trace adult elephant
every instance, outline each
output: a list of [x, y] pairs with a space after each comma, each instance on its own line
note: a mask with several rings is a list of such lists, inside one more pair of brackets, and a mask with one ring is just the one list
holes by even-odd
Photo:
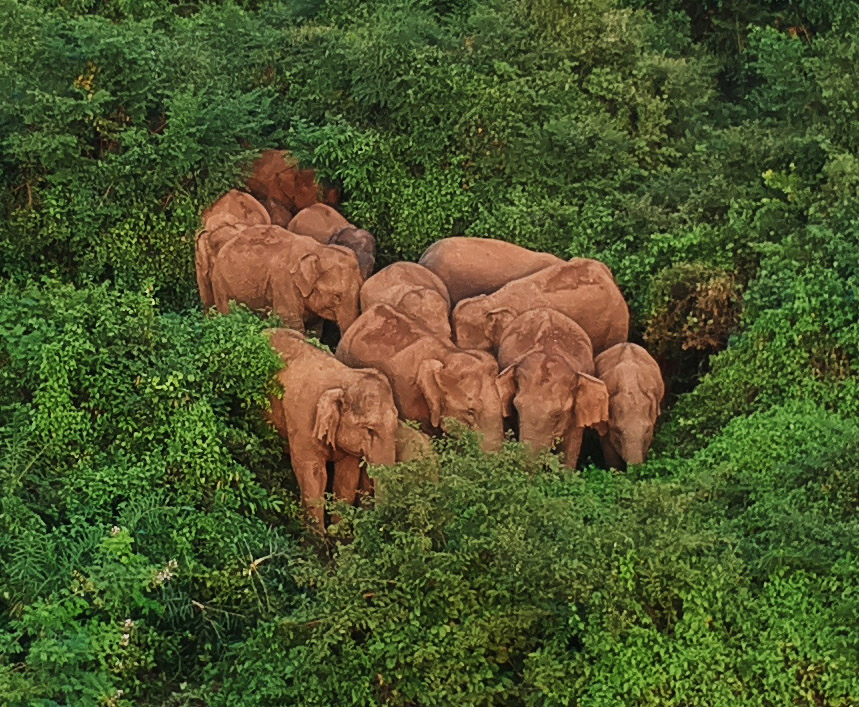
[[418, 421], [426, 433], [444, 427], [446, 418], [453, 418], [483, 434], [483, 448], [488, 451], [498, 450], [504, 437], [501, 402], [496, 385], [498, 366], [493, 356], [481, 351], [465, 351], [456, 347], [450, 341], [436, 335], [405, 314], [386, 304], [378, 304], [363, 313], [347, 331], [337, 349], [337, 358], [348, 365], [376, 367], [390, 380], [401, 418]]
[[445, 284], [453, 304], [463, 299], [494, 292], [509, 282], [532, 274], [549, 266], [564, 262], [559, 258], [550, 254], [530, 250], [505, 241], [487, 238], [467, 237], [452, 237], [438, 240], [426, 250], [418, 262], [439, 277]]
[[610, 347], [627, 339], [629, 322], [628, 307], [608, 267], [599, 261], [580, 258], [573, 258], [509, 283], [492, 294], [478, 296], [458, 302], [452, 315], [456, 344], [462, 347], [489, 350], [495, 349], [506, 326], [521, 313], [540, 307], [553, 309], [571, 318], [583, 328], [591, 340], [594, 353], [599, 353]]
[[202, 214], [203, 228], [209, 231], [213, 231], [224, 225], [240, 226], [263, 225], [271, 223], [270, 215], [262, 204], [250, 194], [234, 189], [229, 191], [210, 205]]
[[307, 321], [315, 316], [335, 322], [342, 333], [354, 322], [359, 312], [358, 298], [362, 280], [354, 252], [340, 246], [321, 245], [313, 239], [291, 233], [277, 226], [257, 226], [245, 230], [222, 247], [216, 258], [212, 271], [212, 286], [216, 307], [220, 313], [228, 313], [230, 299], [256, 310], [272, 310], [290, 327], [303, 332]]
[[414, 319], [434, 333], [446, 339], [451, 339], [450, 316], [450, 299], [445, 285], [437, 276], [419, 264], [407, 262], [399, 262], [388, 266], [370, 278], [363, 284], [360, 295], [361, 310], [366, 311], [376, 304], [388, 304]]
[[620, 343], [599, 354], [595, 362], [597, 376], [606, 384], [609, 394], [609, 417], [607, 429], [600, 436], [605, 459], [608, 465], [619, 469], [622, 460], [628, 464], [639, 464], [644, 463], [652, 441], [655, 425], [661, 411], [661, 404], [665, 390], [660, 368], [651, 355], [643, 347], [630, 343]]
[[256, 225], [266, 225], [271, 223], [268, 212], [253, 196], [237, 190], [231, 190], [215, 202], [202, 213], [203, 229], [196, 235], [195, 256], [195, 270], [199, 294], [206, 310], [214, 306], [214, 297], [211, 284], [211, 270], [214, 259], [223, 245], [240, 233], [243, 228]]
[[304, 505], [320, 530], [324, 530], [324, 495], [328, 476], [325, 463], [334, 462], [333, 493], [336, 498], [350, 504], [355, 502], [359, 490], [371, 491], [370, 479], [360, 467], [362, 459], [371, 464], [393, 464], [396, 460], [398, 418], [390, 385], [386, 377], [376, 370], [349, 368], [327, 353], [307, 343], [301, 335], [292, 330], [277, 329], [268, 331], [270, 343], [287, 365], [277, 376], [284, 392], [282, 399], [271, 397], [272, 421], [280, 434], [287, 439], [292, 466], [298, 481]]
[[575, 468], [579, 457], [584, 429], [590, 426], [602, 432], [608, 419], [608, 393], [605, 384], [593, 376], [594, 370], [593, 351], [589, 337], [579, 325], [564, 315], [548, 308], [538, 308], [519, 315], [504, 330], [498, 348], [498, 358], [502, 371], [499, 377], [499, 386], [506, 415], [511, 415], [515, 409], [519, 425], [519, 439], [533, 451], [551, 449], [557, 439], [561, 440], [566, 465]]

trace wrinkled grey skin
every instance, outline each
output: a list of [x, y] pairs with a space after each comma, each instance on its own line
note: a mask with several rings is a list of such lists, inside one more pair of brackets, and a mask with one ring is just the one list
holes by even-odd
[[343, 229], [330, 240], [328, 244], [345, 246], [356, 253], [361, 274], [365, 280], [370, 277], [374, 269], [375, 263], [376, 245], [374, 236], [365, 230], [350, 226]]

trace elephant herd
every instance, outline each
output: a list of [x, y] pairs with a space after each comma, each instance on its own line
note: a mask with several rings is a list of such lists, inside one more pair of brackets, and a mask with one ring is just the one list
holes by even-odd
[[[268, 331], [269, 341], [287, 365], [279, 374], [284, 400], [272, 399], [271, 421], [286, 440], [305, 506], [319, 528], [324, 528], [323, 497], [330, 480], [336, 498], [350, 503], [373, 486], [361, 463], [391, 464], [431, 450], [427, 436], [445, 429], [451, 419], [481, 433], [484, 450], [498, 450], [507, 424], [531, 451], [551, 449], [559, 442], [566, 465], [576, 466], [587, 427], [597, 431], [607, 465], [642, 464], [649, 448], [665, 391], [659, 367], [643, 348], [627, 341], [629, 318], [628, 307], [607, 265], [584, 257], [567, 260], [488, 238], [453, 237], [436, 241], [417, 262], [397, 262], [372, 275], [376, 244], [371, 234], [352, 225], [331, 206], [318, 200], [319, 188], [278, 152], [276, 158], [258, 161], [246, 191], [231, 190], [205, 211], [196, 247], [197, 282], [204, 306], [227, 314], [231, 301], [277, 314], [287, 327]], [[342, 334], [334, 356], [308, 342], [303, 332], [320, 331], [323, 320], [334, 322]]]

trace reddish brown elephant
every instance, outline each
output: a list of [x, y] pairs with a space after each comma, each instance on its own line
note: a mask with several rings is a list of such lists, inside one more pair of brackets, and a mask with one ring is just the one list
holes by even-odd
[[538, 308], [519, 315], [504, 330], [498, 348], [498, 358], [502, 371], [498, 379], [505, 411], [510, 416], [515, 408], [519, 425], [519, 439], [534, 451], [553, 448], [555, 440], [561, 440], [566, 465], [575, 468], [579, 457], [584, 429], [591, 426], [604, 433], [608, 415], [608, 394], [605, 384], [593, 376], [594, 370], [593, 351], [589, 337], [579, 325], [564, 315], [546, 308]]
[[215, 257], [223, 245], [237, 235], [245, 227], [256, 225], [265, 225], [270, 223], [268, 212], [253, 196], [237, 190], [232, 190], [215, 202], [203, 212], [203, 230], [196, 235], [195, 264], [196, 278], [201, 299], [206, 310], [214, 306], [214, 298], [211, 285], [211, 269]]
[[482, 433], [484, 450], [491, 451], [499, 448], [503, 437], [503, 427], [501, 403], [496, 385], [498, 369], [496, 360], [484, 351], [463, 351], [450, 342], [434, 334], [406, 315], [386, 304], [377, 304], [362, 314], [341, 340], [336, 353], [338, 359], [351, 366], [373, 366], [388, 376], [401, 417], [421, 423], [425, 433], [443, 427], [446, 418], [453, 418]]
[[620, 343], [599, 354], [595, 361], [596, 374], [606, 384], [609, 394], [609, 414], [608, 429], [600, 436], [606, 463], [618, 469], [622, 460], [629, 464], [639, 464], [644, 463], [652, 441], [655, 425], [661, 410], [660, 406], [664, 395], [664, 384], [658, 364], [643, 347], [630, 343]]
[[334, 464], [333, 491], [336, 498], [352, 504], [360, 490], [371, 491], [370, 479], [360, 467], [362, 459], [371, 464], [395, 464], [398, 418], [390, 385], [386, 377], [376, 370], [349, 368], [327, 353], [309, 344], [297, 332], [285, 329], [268, 331], [270, 343], [287, 365], [277, 377], [284, 390], [283, 399], [272, 398], [272, 420], [281, 435], [287, 439], [292, 465], [300, 487], [303, 502], [320, 529], [324, 529], [324, 494], [327, 483], [326, 461]]
[[530, 250], [505, 241], [487, 238], [465, 237], [453, 237], [440, 240], [428, 248], [418, 262], [442, 279], [448, 290], [453, 305], [463, 299], [494, 292], [509, 282], [532, 274], [549, 266], [564, 262], [559, 258], [550, 254]]
[[301, 210], [289, 223], [288, 230], [298, 234], [313, 238], [320, 243], [345, 246], [356, 253], [362, 275], [366, 279], [371, 275], [375, 264], [375, 238], [365, 230], [356, 228], [330, 206], [319, 203]]
[[447, 339], [451, 339], [450, 316], [450, 300], [444, 283], [430, 271], [418, 264], [406, 262], [398, 262], [387, 267], [367, 280], [362, 287], [360, 297], [362, 311], [366, 311], [374, 305], [381, 303], [388, 304], [411, 317], [434, 333]]
[[319, 242], [325, 244], [329, 243], [334, 236], [342, 230], [352, 225], [340, 213], [330, 206], [321, 203], [317, 203], [303, 209], [296, 214], [288, 224], [287, 229], [292, 232], [313, 238]]
[[478, 296], [458, 302], [452, 314], [456, 342], [461, 347], [488, 350], [495, 349], [506, 326], [520, 313], [539, 307], [554, 309], [577, 322], [588, 335], [592, 343], [595, 354], [627, 339], [629, 320], [628, 307], [608, 267], [599, 261], [580, 258], [573, 258], [509, 283], [492, 294]]
[[300, 169], [297, 160], [284, 150], [266, 150], [253, 163], [252, 172], [247, 181], [248, 190], [265, 206], [272, 218], [272, 223], [285, 227], [296, 213], [320, 201], [320, 190], [313, 169]]
[[195, 263], [196, 279], [201, 300], [206, 311], [212, 308], [215, 304], [215, 300], [211, 281], [212, 269], [215, 258], [225, 244], [242, 233], [236, 226], [224, 225], [213, 231], [204, 230], [198, 233], [196, 242]]
[[340, 246], [321, 245], [313, 239], [291, 233], [277, 226], [255, 226], [247, 229], [224, 245], [216, 257], [212, 271], [212, 288], [216, 306], [221, 313], [228, 313], [230, 299], [256, 310], [273, 310], [290, 327], [303, 332], [306, 323], [313, 315], [335, 322], [343, 333], [359, 315], [358, 297], [362, 280], [354, 252]]
[[262, 204], [250, 194], [233, 189], [222, 196], [206, 209], [202, 214], [203, 228], [209, 231], [214, 231], [224, 225], [240, 226], [263, 225], [271, 223], [270, 216]]

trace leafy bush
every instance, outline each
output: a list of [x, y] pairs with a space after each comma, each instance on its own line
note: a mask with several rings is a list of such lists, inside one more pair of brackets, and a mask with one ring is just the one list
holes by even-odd
[[5, 618], [0, 623], [0, 690], [11, 703], [38, 701], [83, 704], [153, 693], [153, 682], [167, 682], [179, 664], [189, 671], [217, 656], [226, 638], [263, 615], [281, 610], [295, 600], [295, 585], [285, 565], [270, 571], [269, 558], [301, 556], [295, 533], [296, 504], [282, 489], [280, 444], [261, 416], [268, 384], [280, 363], [259, 331], [264, 324], [248, 314], [207, 320], [201, 315], [159, 315], [150, 295], [114, 291], [105, 286], [81, 289], [48, 282], [38, 287], [6, 287], [0, 299], [0, 443], [2, 447], [0, 513], [0, 603]]

